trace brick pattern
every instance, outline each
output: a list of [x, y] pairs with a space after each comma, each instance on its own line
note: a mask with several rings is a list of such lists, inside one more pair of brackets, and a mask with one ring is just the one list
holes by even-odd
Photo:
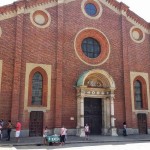
[[[149, 42], [149, 35], [146, 33], [145, 40], [139, 44], [131, 40], [129, 32], [133, 25], [127, 21], [125, 17], [117, 14], [104, 5], [102, 5], [103, 9], [102, 16], [96, 20], [92, 20], [84, 16], [81, 9], [81, 0], [77, 0], [74, 2], [46, 9], [51, 14], [51, 25], [43, 29], [35, 27], [31, 22], [29, 14], [21, 14], [16, 17], [1, 21], [0, 22], [0, 26], [2, 29], [3, 34], [0, 38], [0, 59], [3, 60], [2, 86], [0, 96], [0, 117], [6, 120], [11, 119], [13, 123], [19, 118], [23, 123], [23, 128], [28, 130], [29, 124], [29, 112], [23, 110], [25, 85], [25, 69], [26, 63], [31, 63], [48, 64], [52, 65], [52, 72], [51, 105], [50, 111], [45, 112], [44, 117], [44, 124], [51, 128], [56, 128], [64, 125], [68, 128], [76, 128], [77, 118], [77, 103], [76, 90], [74, 87], [78, 78], [84, 71], [92, 69], [102, 69], [107, 71], [113, 78], [116, 84], [115, 97], [115, 106], [116, 128], [122, 128], [122, 122], [126, 121], [129, 128], [137, 128], [137, 119], [136, 114], [132, 113], [131, 103], [130, 82], [130, 71], [145, 72], [150, 73], [149, 65], [150, 58], [149, 51], [150, 47]], [[75, 37], [78, 32], [87, 27], [92, 27], [104, 32], [110, 43], [110, 55], [108, 60], [104, 64], [97, 66], [91, 66], [87, 65], [80, 60], [75, 53], [74, 44]], [[35, 1], [26, 2], [28, 6], [32, 6]], [[8, 7], [5, 7], [0, 10], [2, 12], [6, 11]], [[11, 5], [9, 8], [12, 10], [17, 5]], [[38, 0], [37, 3], [46, 2], [46, 0]], [[150, 121], [148, 118], [148, 126], [150, 129]], [[22, 2], [20, 2], [18, 7], [22, 6]], [[70, 120], [70, 117], [74, 117], [74, 120]]]

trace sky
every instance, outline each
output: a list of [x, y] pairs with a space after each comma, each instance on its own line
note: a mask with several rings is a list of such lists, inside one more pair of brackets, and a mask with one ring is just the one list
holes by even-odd
[[[128, 7], [129, 5], [130, 10], [131, 10], [141, 17], [145, 20], [150, 23], [150, 17], [149, 13], [150, 15], [149, 0], [117, 0], [118, 2], [122, 2], [126, 4]], [[14, 1], [18, 1], [16, 0], [0, 0], [0, 6], [1, 6], [13, 3]]]

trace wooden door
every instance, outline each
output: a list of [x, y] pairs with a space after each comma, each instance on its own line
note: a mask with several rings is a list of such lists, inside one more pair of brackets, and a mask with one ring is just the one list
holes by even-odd
[[147, 118], [146, 114], [142, 113], [138, 113], [140, 114], [137, 114], [138, 124], [139, 134], [147, 134]]
[[43, 132], [43, 112], [41, 111], [33, 111], [30, 113], [30, 117], [29, 132], [29, 136], [42, 136]]
[[98, 99], [94, 98], [85, 98], [84, 103], [84, 121], [85, 125], [87, 123], [89, 125], [90, 129], [90, 134], [96, 135], [97, 134], [101, 134], [102, 130], [102, 100], [97, 98]]

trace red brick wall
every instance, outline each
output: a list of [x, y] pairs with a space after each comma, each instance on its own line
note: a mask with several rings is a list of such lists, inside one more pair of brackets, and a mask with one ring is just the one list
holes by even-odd
[[[14, 122], [18, 117], [23, 123], [23, 127], [28, 129], [29, 113], [24, 111], [23, 108], [24, 100], [26, 63], [47, 64], [52, 65], [51, 94], [51, 109], [45, 113], [44, 123], [50, 128], [59, 127], [63, 124], [68, 128], [76, 128], [77, 106], [76, 90], [74, 86], [80, 74], [87, 70], [94, 69], [102, 69], [108, 72], [113, 78], [116, 84], [115, 99], [115, 117], [117, 118], [116, 123], [117, 127], [121, 127], [123, 122], [127, 120], [128, 127], [136, 127], [136, 117], [134, 113], [132, 113], [131, 106], [130, 79], [130, 71], [145, 72], [150, 74], [149, 65], [150, 56], [149, 55], [149, 35], [146, 34], [144, 42], [139, 44], [132, 41], [129, 33], [130, 29], [133, 25], [127, 21], [125, 17], [117, 14], [104, 5], [102, 3], [103, 11], [102, 15], [98, 20], [86, 18], [81, 9], [81, 0], [75, 0], [77, 1], [66, 4], [62, 4], [58, 6], [47, 9], [51, 16], [51, 22], [49, 27], [43, 29], [35, 26], [31, 23], [29, 14], [19, 15], [13, 18], [1, 21], [0, 22], [0, 26], [2, 29], [2, 36], [0, 39], [0, 59], [3, 60], [2, 86], [1, 90], [0, 111], [0, 118], [7, 119], [11, 118]], [[103, 32], [110, 42], [110, 55], [108, 60], [104, 64], [93, 67], [85, 64], [81, 61], [79, 59], [75, 53], [74, 44], [75, 37], [78, 32], [87, 27], [92, 27]], [[74, 117], [76, 120], [70, 120], [70, 117]], [[10, 109], [12, 105], [14, 109]], [[19, 103], [19, 109], [17, 108]]]

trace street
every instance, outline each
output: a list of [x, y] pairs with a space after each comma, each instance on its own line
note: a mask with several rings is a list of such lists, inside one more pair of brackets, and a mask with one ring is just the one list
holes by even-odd
[[14, 146], [16, 147], [8, 146], [0, 147], [0, 150], [21, 150], [25, 149], [32, 150], [36, 149], [37, 150], [37, 149], [42, 150], [61, 150], [59, 149], [68, 150], [137, 150], [135, 149], [140, 150], [149, 150], [150, 148], [150, 142], [139, 142], [141, 143], [134, 142], [130, 143], [124, 142], [110, 142], [112, 143], [108, 142], [110, 143], [81, 143], [71, 144], [67, 144], [63, 146], [38, 146], [34, 145], [28, 146]]

